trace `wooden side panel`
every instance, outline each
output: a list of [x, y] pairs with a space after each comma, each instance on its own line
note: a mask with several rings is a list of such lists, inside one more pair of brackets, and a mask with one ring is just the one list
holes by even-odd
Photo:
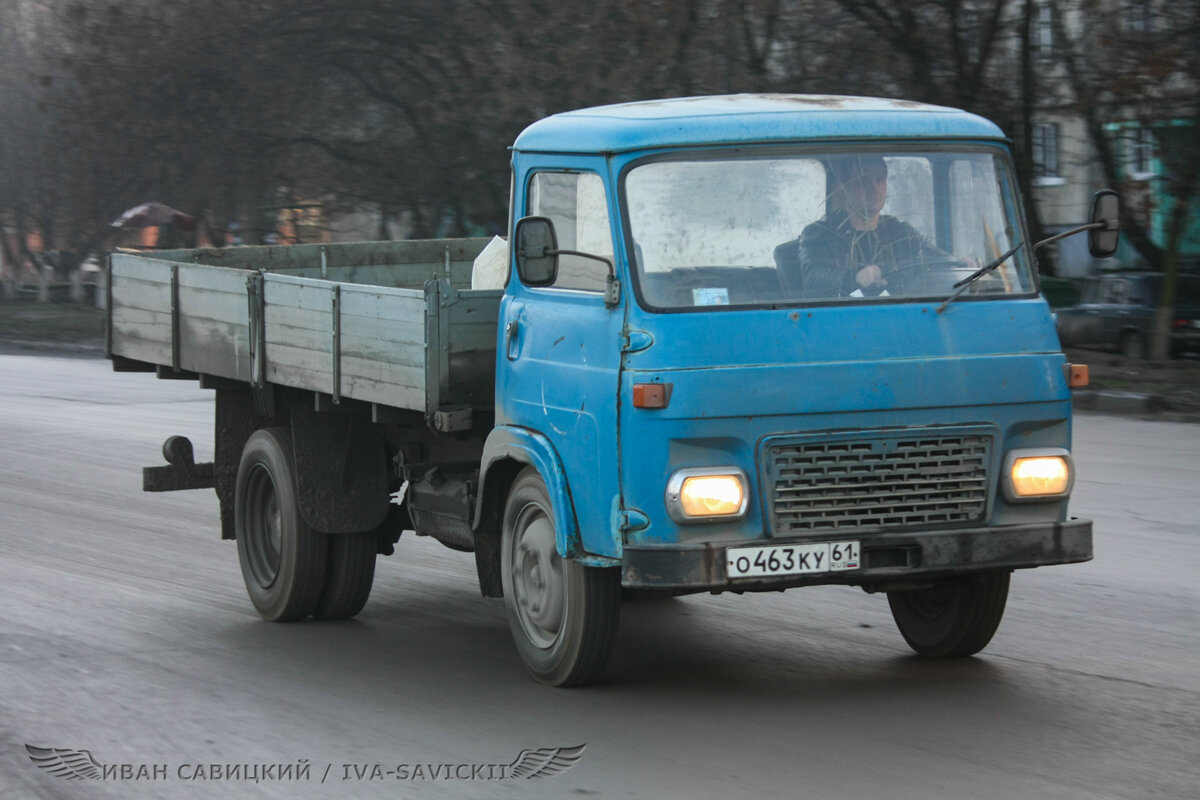
[[[494, 368], [500, 291], [435, 291], [444, 304], [427, 315], [425, 285], [431, 279], [445, 280], [448, 255], [452, 286], [469, 286], [471, 262], [487, 239], [185, 251], [149, 254], [116, 253], [112, 257], [112, 354], [160, 365], [171, 365], [177, 351], [180, 369], [248, 382], [252, 380], [251, 333], [247, 280], [257, 267], [265, 268], [263, 317], [265, 378], [272, 383], [423, 412], [431, 400], [443, 405], [491, 406], [494, 399]], [[173, 297], [178, 300], [177, 318], [172, 317]], [[430, 352], [430, 335], [436, 338], [436, 351]], [[327, 279], [319, 278], [323, 258]]]
[[112, 354], [156, 364], [170, 364], [172, 357], [171, 264], [144, 260], [124, 254], [113, 254], [112, 259], [112, 302], [110, 321], [112, 328]]
[[179, 267], [180, 355], [181, 367], [186, 370], [245, 381], [251, 381], [250, 332], [247, 293], [247, 272], [243, 270], [184, 264]]
[[[288, 276], [268, 275], [266, 282], [266, 360], [268, 381], [333, 394], [336, 388], [340, 396], [404, 408], [425, 411], [425, 387], [424, 294], [409, 290], [337, 284], [340, 315], [340, 353], [334, 353], [334, 283]], [[341, 382], [334, 387], [335, 361]]]

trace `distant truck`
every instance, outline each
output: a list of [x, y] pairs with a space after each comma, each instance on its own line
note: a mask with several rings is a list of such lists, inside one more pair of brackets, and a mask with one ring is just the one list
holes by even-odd
[[[215, 461], [199, 465], [185, 436], [164, 442], [167, 465], [145, 469], [145, 490], [216, 488], [223, 538], [235, 539], [250, 599], [266, 620], [340, 619], [358, 614], [369, 596], [376, 562], [407, 529], [474, 556], [483, 595], [503, 598], [518, 653], [536, 680], [578, 686], [599, 677], [613, 645], [622, 600], [641, 595], [764, 591], [837, 583], [886, 594], [899, 631], [914, 651], [929, 657], [967, 657], [987, 645], [1003, 616], [1012, 570], [1090, 560], [1092, 522], [1067, 516], [1073, 478], [1070, 389], [1083, 372], [1065, 362], [1038, 278], [1008, 147], [996, 125], [966, 112], [903, 101], [845, 97], [745, 95], [630, 103], [553, 115], [528, 127], [512, 146], [512, 221], [494, 288], [472, 288], [472, 264], [488, 243], [482, 239], [112, 253], [107, 351], [115, 368], [191, 380], [215, 391]], [[885, 174], [884, 227], [902, 222], [920, 251], [865, 285], [848, 262], [818, 270], [805, 243], [817, 225], [847, 218], [855, 192], [881, 200], [840, 166], [852, 161]], [[1104, 191], [1085, 230], [1097, 256], [1116, 248], [1116, 196]], [[851, 255], [872, 232], [848, 229]]]

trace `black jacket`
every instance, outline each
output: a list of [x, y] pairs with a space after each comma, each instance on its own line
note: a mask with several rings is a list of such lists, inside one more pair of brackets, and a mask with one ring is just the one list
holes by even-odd
[[859, 288], [855, 279], [856, 273], [865, 266], [875, 264], [880, 267], [893, 292], [903, 289], [903, 273], [896, 275], [901, 285], [893, 284], [891, 275], [897, 267], [925, 258], [948, 258], [947, 254], [931, 244], [927, 238], [910, 225], [888, 215], [881, 215], [876, 228], [871, 231], [860, 231], [854, 228], [845, 212], [833, 211], [824, 218], [806, 227], [798, 240], [799, 262], [803, 294], [808, 297], [827, 297], [846, 296]]

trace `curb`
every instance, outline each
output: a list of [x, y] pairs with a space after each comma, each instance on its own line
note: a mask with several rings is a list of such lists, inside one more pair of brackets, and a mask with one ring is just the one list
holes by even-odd
[[104, 342], [91, 343], [85, 342], [62, 342], [39, 340], [7, 339], [0, 339], [0, 354], [9, 355], [36, 355], [91, 358], [106, 358]]
[[1119, 414], [1159, 414], [1169, 409], [1169, 405], [1163, 397], [1154, 394], [1101, 390], [1077, 390], [1072, 393], [1074, 407], [1079, 410], [1094, 411]]
[[1155, 394], [1102, 390], [1074, 390], [1072, 394], [1073, 407], [1077, 411], [1130, 416], [1176, 422], [1200, 422], [1200, 412], [1193, 408], [1174, 408], [1168, 398]]

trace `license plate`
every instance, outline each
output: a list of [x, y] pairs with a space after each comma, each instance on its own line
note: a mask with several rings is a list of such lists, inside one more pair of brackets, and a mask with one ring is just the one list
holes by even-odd
[[732, 578], [792, 575], [854, 570], [860, 568], [860, 549], [858, 541], [845, 541], [759, 547], [735, 548], [726, 551], [727, 575]]

